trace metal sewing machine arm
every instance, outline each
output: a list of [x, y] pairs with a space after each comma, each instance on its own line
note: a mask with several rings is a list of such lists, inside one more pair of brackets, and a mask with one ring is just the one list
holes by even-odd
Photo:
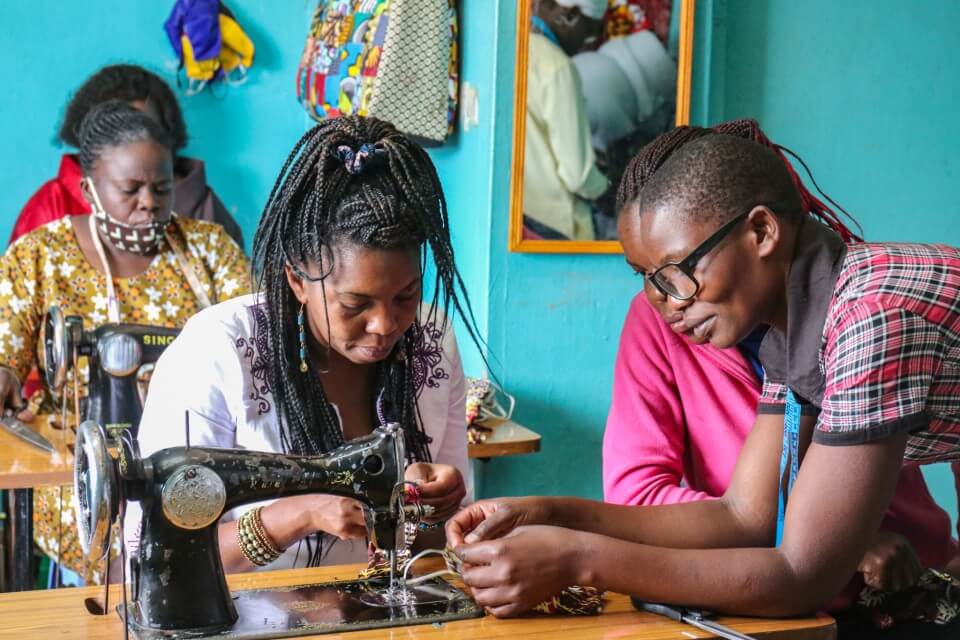
[[75, 479], [81, 542], [91, 561], [101, 558], [109, 549], [109, 529], [123, 500], [139, 500], [143, 510], [138, 555], [133, 559], [131, 623], [146, 629], [207, 631], [229, 627], [238, 617], [225, 580], [218, 544], [218, 527], [221, 516], [228, 510], [250, 502], [309, 493], [326, 493], [354, 498], [363, 503], [369, 538], [379, 549], [394, 550], [405, 520], [403, 482], [406, 459], [402, 432], [398, 425], [390, 424], [321, 456], [298, 456], [237, 450], [179, 447], [162, 450], [141, 459], [131, 438], [120, 439], [118, 461], [109, 456], [103, 430], [93, 422], [85, 422], [78, 433]]

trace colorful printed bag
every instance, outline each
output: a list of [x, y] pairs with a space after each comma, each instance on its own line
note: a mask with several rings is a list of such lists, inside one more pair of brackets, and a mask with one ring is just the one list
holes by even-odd
[[315, 10], [297, 74], [297, 97], [310, 116], [318, 121], [353, 114], [375, 117], [390, 121], [405, 133], [427, 142], [441, 143], [453, 131], [458, 93], [458, 26], [454, 0], [320, 0]]

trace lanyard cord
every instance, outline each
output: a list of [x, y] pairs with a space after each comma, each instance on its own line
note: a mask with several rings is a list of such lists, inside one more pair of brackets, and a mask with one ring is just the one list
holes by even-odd
[[116, 324], [120, 324], [120, 312], [119, 303], [114, 286], [111, 268], [103, 247], [102, 241], [96, 226], [95, 217], [92, 213], [88, 218], [89, 227], [95, 249], [100, 259], [105, 274], [107, 293], [107, 313], [109, 322]]
[[[783, 437], [778, 482], [778, 509], [776, 539], [776, 546], [781, 545], [784, 527], [786, 503], [798, 474], [799, 462], [799, 428], [801, 409], [800, 405], [792, 391], [788, 388], [785, 408]], [[787, 475], [786, 486], [784, 486], [785, 474]], [[788, 463], [790, 472], [787, 474]]]

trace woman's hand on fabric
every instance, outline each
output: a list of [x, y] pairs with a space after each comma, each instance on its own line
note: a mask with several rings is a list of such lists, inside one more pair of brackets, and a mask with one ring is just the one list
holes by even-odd
[[469, 544], [485, 540], [495, 539], [506, 535], [519, 526], [544, 523], [550, 521], [542, 515], [542, 498], [499, 498], [479, 501], [467, 506], [450, 519], [446, 527], [448, 545], [454, 548], [465, 543]]
[[515, 529], [506, 537], [458, 546], [454, 551], [463, 562], [462, 579], [471, 588], [475, 601], [497, 617], [510, 617], [522, 614], [542, 602], [560, 593], [564, 588], [585, 581], [582, 569], [587, 553], [586, 533], [550, 526], [523, 526]]
[[4, 417], [19, 413], [23, 413], [27, 406], [22, 397], [20, 381], [12, 370], [6, 367], [0, 366], [0, 414]]
[[463, 478], [459, 470], [452, 465], [423, 463], [415, 463], [408, 466], [405, 473], [406, 480], [417, 484], [423, 504], [432, 506], [434, 510], [430, 516], [424, 519], [428, 522], [439, 522], [447, 519], [457, 511], [466, 494], [466, 490]]
[[875, 537], [873, 543], [862, 559], [858, 569], [867, 585], [881, 591], [890, 592], [898, 592], [913, 587], [919, 579], [924, 569], [915, 551], [909, 541], [901, 535], [886, 531], [879, 531]]
[[366, 534], [365, 520], [361, 503], [353, 499], [323, 494], [309, 496], [308, 507], [310, 515], [311, 527], [314, 531], [322, 531], [343, 540], [364, 538]]

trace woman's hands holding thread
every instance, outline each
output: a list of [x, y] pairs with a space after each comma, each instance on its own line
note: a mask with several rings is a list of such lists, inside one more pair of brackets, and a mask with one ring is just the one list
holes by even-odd
[[318, 532], [323, 532], [344, 540], [364, 538], [366, 534], [365, 522], [361, 503], [353, 499], [327, 494], [310, 494], [276, 500], [261, 511], [261, 518], [268, 534], [278, 547], [286, 548], [305, 537]]
[[476, 602], [498, 617], [509, 617], [521, 614], [556, 595], [565, 588], [574, 584], [588, 584], [589, 577], [582, 567], [586, 566], [588, 534], [559, 527], [537, 525], [516, 527], [504, 537], [458, 546], [454, 551], [463, 563], [462, 579], [471, 589]]
[[422, 504], [432, 506], [434, 510], [431, 515], [423, 519], [429, 523], [446, 520], [456, 512], [466, 494], [466, 490], [463, 478], [459, 470], [452, 465], [425, 463], [413, 463], [407, 467], [405, 474], [405, 480], [416, 483], [419, 490]]
[[342, 540], [361, 539], [366, 536], [365, 520], [361, 503], [353, 499], [323, 494], [316, 494], [303, 497], [309, 499], [307, 507], [309, 511], [311, 532], [321, 531], [337, 537]]
[[550, 522], [545, 503], [537, 498], [499, 498], [479, 501], [466, 507], [449, 520], [446, 529], [448, 545], [454, 548], [465, 543], [470, 544], [485, 540], [489, 540], [505, 536], [517, 527], [528, 525], [541, 524]]

